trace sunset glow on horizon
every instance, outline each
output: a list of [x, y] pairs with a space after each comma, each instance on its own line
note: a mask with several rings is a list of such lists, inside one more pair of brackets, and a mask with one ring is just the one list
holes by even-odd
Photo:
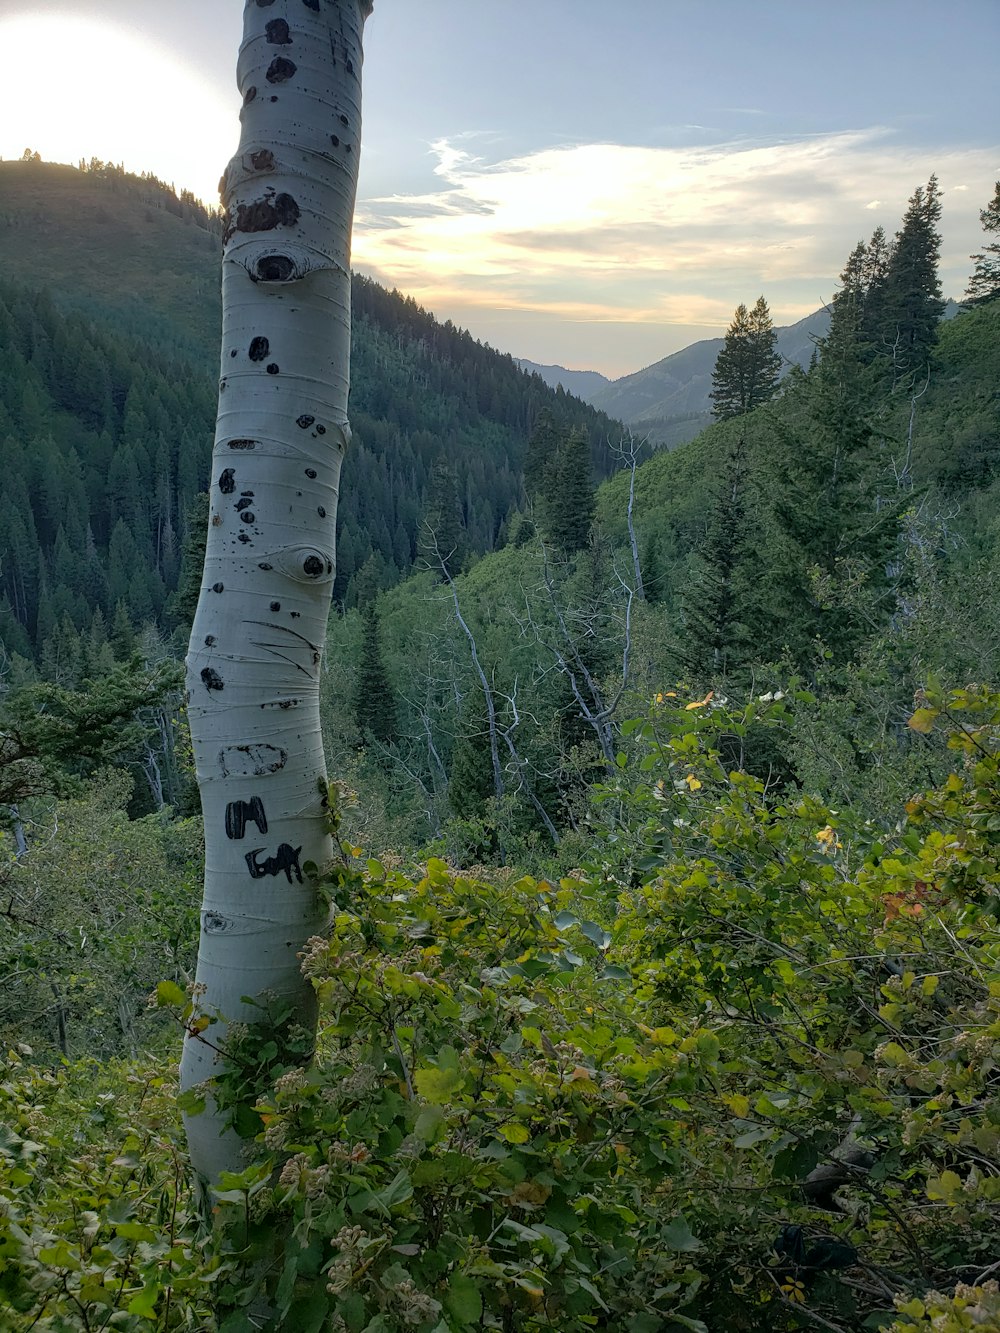
[[[353, 253], [358, 268], [513, 355], [621, 376], [725, 328], [737, 303], [765, 294], [777, 325], [795, 322], [830, 299], [850, 249], [880, 224], [893, 235], [912, 191], [936, 172], [943, 196], [941, 276], [946, 296], [960, 297], [982, 236], [978, 218], [1000, 173], [996, 87], [975, 72], [992, 44], [961, 42], [954, 20], [930, 43], [898, 22], [905, 0], [886, 0], [876, 15], [866, 0], [848, 0], [832, 15], [778, 0], [767, 22], [752, 18], [742, 0], [719, 0], [712, 24], [688, 0], [634, 0], [617, 55], [628, 78], [605, 81], [599, 31], [605, 7], [594, 0], [543, 0], [523, 51], [516, 98], [494, 54], [507, 29], [501, 8], [447, 0], [378, 0], [366, 33], [365, 122]], [[239, 138], [235, 64], [243, 6], [236, 0], [7, 0], [0, 0], [0, 41], [11, 59], [0, 87], [0, 157], [17, 159], [27, 147], [48, 160], [72, 164], [95, 157], [154, 175], [217, 205], [217, 182]], [[957, 9], [1000, 37], [1000, 10], [982, 0], [953, 0]], [[839, 77], [849, 54], [853, 76]]]

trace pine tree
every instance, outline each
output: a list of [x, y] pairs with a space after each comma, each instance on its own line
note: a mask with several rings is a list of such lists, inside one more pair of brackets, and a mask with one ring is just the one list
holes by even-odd
[[820, 345], [821, 352], [816, 372], [803, 379], [782, 429], [772, 441], [769, 468], [781, 481], [771, 496], [776, 546], [767, 588], [775, 652], [787, 648], [803, 670], [809, 669], [818, 640], [840, 661], [847, 661], [872, 625], [889, 611], [887, 568], [897, 539], [899, 508], [908, 501], [904, 492], [891, 502], [879, 501], [879, 457], [871, 422], [872, 369], [864, 363], [863, 346], [849, 322], [838, 321]]
[[550, 472], [544, 506], [545, 534], [563, 556], [570, 557], [588, 546], [596, 504], [591, 468], [590, 445], [582, 429], [574, 429], [562, 440]]
[[397, 735], [397, 707], [383, 656], [379, 618], [374, 603], [370, 602], [364, 607], [361, 651], [353, 699], [355, 721], [362, 739], [370, 736], [385, 745], [391, 745]]
[[474, 690], [464, 701], [449, 768], [448, 802], [455, 815], [463, 819], [481, 818], [487, 813], [488, 803], [495, 795], [488, 721], [482, 694]]
[[[977, 262], [966, 293], [966, 300], [971, 304], [978, 304], [1000, 296], [1000, 240], [994, 240], [984, 246], [983, 252], [971, 256]], [[979, 215], [984, 231], [995, 236], [1000, 234], [1000, 180], [997, 180], [993, 199]]]
[[749, 569], [749, 536], [747, 504], [747, 444], [742, 433], [728, 453], [720, 489], [708, 520], [704, 539], [698, 552], [695, 572], [685, 596], [685, 639], [680, 656], [702, 681], [727, 676], [752, 654], [749, 623], [753, 616], [752, 607], [760, 561], [754, 559], [754, 570]]
[[538, 414], [527, 447], [524, 466], [524, 486], [526, 495], [532, 502], [544, 494], [547, 482], [557, 457], [562, 439], [561, 433], [549, 408], [543, 408]]
[[826, 341], [838, 343], [844, 335], [858, 342], [859, 356], [870, 362], [882, 348], [881, 338], [887, 270], [892, 251], [885, 237], [884, 229], [880, 226], [875, 230], [869, 243], [859, 242], [852, 252], [840, 277], [841, 285], [834, 297], [831, 307], [831, 329]]
[[932, 175], [926, 187], [918, 187], [910, 199], [888, 261], [885, 278], [885, 297], [881, 320], [882, 345], [892, 358], [894, 385], [905, 378], [917, 380], [925, 375], [938, 335], [939, 324], [944, 308], [938, 271], [941, 239], [937, 226], [941, 216], [941, 199], [936, 176]]
[[772, 397], [777, 390], [781, 359], [776, 350], [776, 337], [766, 301], [762, 295], [750, 312], [743, 303], [737, 309], [716, 362], [712, 377], [713, 414], [718, 421], [744, 415]]
[[420, 534], [419, 549], [427, 565], [440, 573], [442, 577], [453, 576], [459, 572], [466, 552], [467, 543], [455, 470], [446, 458], [439, 458], [432, 471], [425, 514]]

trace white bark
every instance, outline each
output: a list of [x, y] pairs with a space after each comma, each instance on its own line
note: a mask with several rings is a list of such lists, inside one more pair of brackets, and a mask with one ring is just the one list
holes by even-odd
[[[313, 1019], [312, 993], [300, 973], [298, 956], [306, 940], [323, 927], [323, 912], [302, 866], [331, 858], [320, 789], [326, 777], [318, 716], [321, 659], [334, 576], [336, 508], [341, 464], [350, 436], [347, 420], [350, 338], [350, 241], [360, 148], [362, 32], [370, 0], [247, 0], [237, 77], [243, 98], [241, 141], [221, 183], [225, 211], [222, 366], [205, 571], [187, 661], [190, 725], [205, 822], [206, 872], [198, 971], [199, 1007], [222, 1020], [206, 1032], [213, 1045], [188, 1036], [181, 1064], [181, 1087], [201, 1085], [220, 1072], [227, 1023], [259, 1016], [240, 997], [291, 996], [305, 1024]], [[240, 1143], [208, 1101], [207, 1111], [185, 1122], [193, 1165], [205, 1180], [241, 1166]]]

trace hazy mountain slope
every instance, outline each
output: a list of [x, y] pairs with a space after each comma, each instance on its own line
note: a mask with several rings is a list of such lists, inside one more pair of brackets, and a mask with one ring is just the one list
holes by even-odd
[[[683, 426], [682, 438], [692, 438], [711, 418], [711, 375], [724, 339], [716, 338], [698, 342], [644, 369], [615, 381], [590, 397], [591, 404], [626, 422], [661, 443], [678, 443], [678, 438], [669, 438], [671, 430]], [[807, 366], [813, 349], [813, 338], [822, 336], [828, 327], [829, 317], [825, 309], [816, 312], [795, 324], [777, 329], [777, 350], [789, 367], [793, 364]]]
[[588, 402], [601, 390], [612, 383], [607, 377], [598, 372], [590, 370], [582, 371], [569, 370], [559, 365], [542, 365], [520, 357], [516, 363], [527, 373], [538, 374], [548, 386], [556, 390], [560, 387]]

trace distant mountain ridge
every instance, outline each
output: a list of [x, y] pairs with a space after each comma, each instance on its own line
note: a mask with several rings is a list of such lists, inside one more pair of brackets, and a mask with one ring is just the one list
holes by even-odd
[[554, 389], [562, 388], [566, 392], [571, 393], [587, 402], [604, 388], [612, 383], [610, 379], [599, 372], [591, 370], [578, 371], [568, 369], [559, 365], [543, 365], [524, 358], [517, 358], [517, 364], [528, 373], [538, 374], [547, 385]]
[[[592, 405], [618, 418], [659, 444], [674, 445], [695, 437], [711, 420], [711, 377], [724, 337], [699, 341], [639, 371], [609, 383], [587, 399]], [[829, 327], [829, 312], [824, 308], [789, 326], [777, 328], [777, 350], [784, 363], [784, 373], [794, 365], [806, 367], [813, 353], [816, 338], [824, 336]]]

